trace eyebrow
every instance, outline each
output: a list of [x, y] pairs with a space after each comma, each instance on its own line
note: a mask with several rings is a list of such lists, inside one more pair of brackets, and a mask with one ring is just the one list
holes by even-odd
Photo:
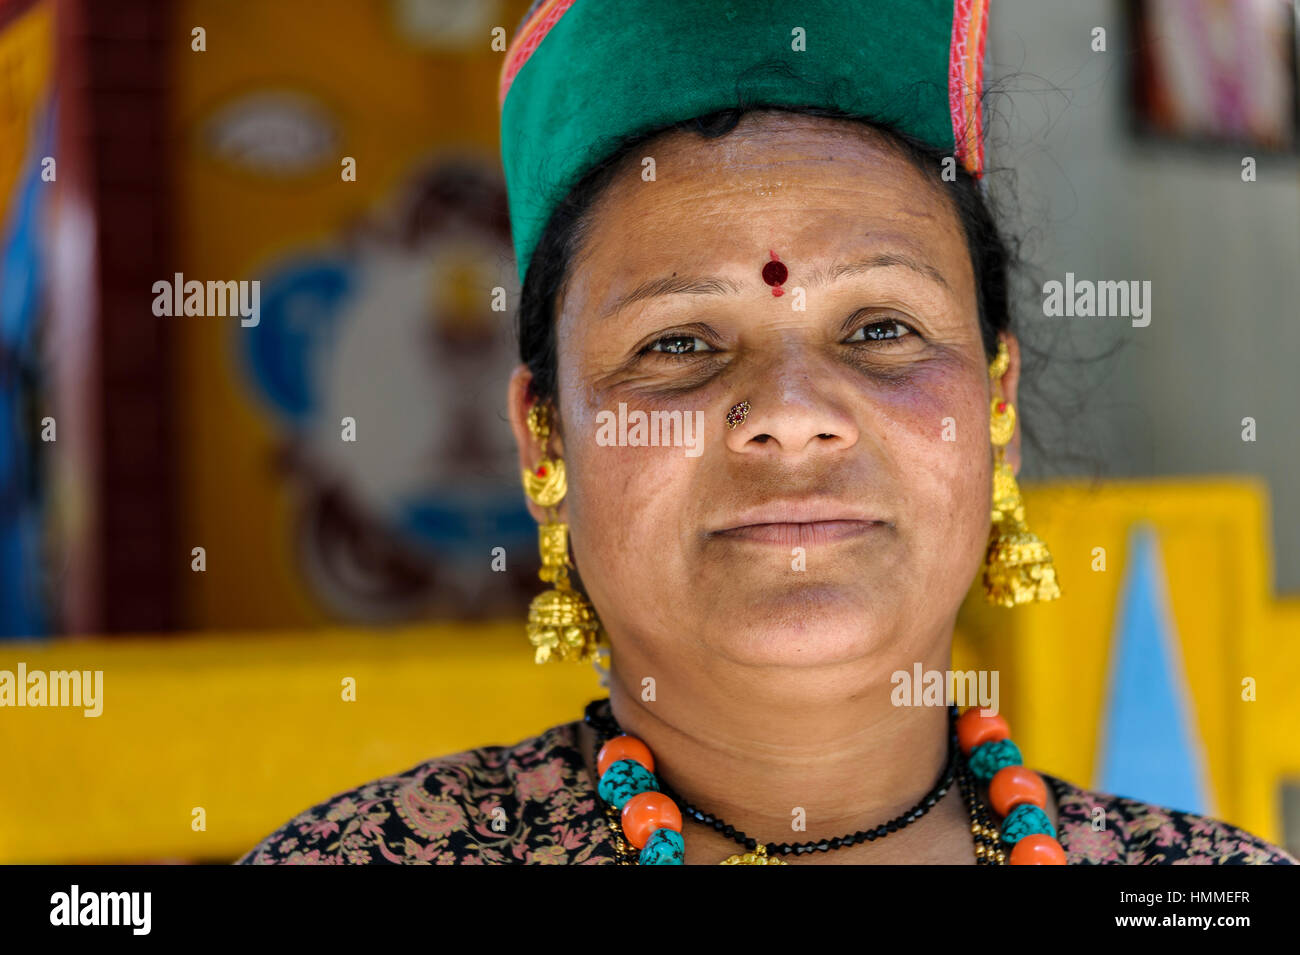
[[[601, 317], [606, 320], [635, 302], [674, 294], [705, 295], [739, 294], [743, 287], [734, 281], [718, 277], [697, 277], [672, 275], [644, 282], [619, 299]], [[951, 286], [941, 272], [930, 264], [903, 253], [893, 252], [882, 252], [858, 262], [838, 264], [827, 269], [813, 270], [802, 284], [808, 287], [817, 287], [843, 277], [860, 274], [877, 268], [905, 267], [951, 291]]]
[[676, 294], [708, 295], [737, 294], [743, 289], [737, 282], [715, 277], [695, 277], [674, 275], [644, 282], [622, 297], [609, 309], [601, 317], [608, 318], [635, 302], [657, 297]]
[[804, 284], [809, 287], [815, 287], [845, 276], [858, 274], [878, 268], [897, 267], [905, 267], [929, 279], [951, 291], [951, 287], [943, 274], [936, 268], [928, 263], [903, 253], [895, 252], [882, 252], [860, 262], [836, 265], [824, 270], [814, 270], [807, 277]]

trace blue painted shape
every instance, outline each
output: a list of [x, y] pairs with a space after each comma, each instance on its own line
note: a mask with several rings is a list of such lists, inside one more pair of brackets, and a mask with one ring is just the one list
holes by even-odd
[[411, 542], [436, 548], [446, 555], [464, 559], [482, 552], [486, 543], [510, 548], [535, 544], [537, 537], [537, 527], [520, 496], [503, 487], [501, 491], [490, 494], [468, 495], [448, 491], [405, 502], [396, 511], [396, 525]]
[[323, 258], [295, 261], [275, 271], [263, 280], [259, 324], [245, 328], [238, 322], [231, 323], [231, 333], [243, 353], [245, 369], [264, 401], [292, 427], [306, 427], [318, 405], [317, 382], [312, 378], [313, 367], [320, 354], [328, 350], [337, 328], [339, 310], [353, 292], [355, 278], [347, 262]]
[[11, 219], [0, 223], [0, 638], [38, 638], [48, 635], [50, 623], [45, 588], [44, 515], [47, 505], [42, 466], [43, 450], [34, 425], [33, 405], [49, 387], [38, 350], [37, 327], [44, 320], [48, 265], [44, 257], [45, 215], [52, 187], [41, 180], [41, 159], [53, 152], [54, 104], [50, 99], [44, 106], [11, 198]]
[[1195, 732], [1189, 691], [1183, 672], [1180, 649], [1171, 614], [1158, 542], [1151, 528], [1138, 527], [1133, 534], [1112, 647], [1110, 687], [1101, 730], [1099, 788], [1104, 791], [1179, 810], [1200, 813], [1208, 812], [1201, 742]]

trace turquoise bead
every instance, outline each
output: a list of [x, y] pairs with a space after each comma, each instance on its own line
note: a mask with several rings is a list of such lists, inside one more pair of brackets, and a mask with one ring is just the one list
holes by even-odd
[[684, 839], [680, 833], [670, 829], [661, 828], [655, 830], [648, 839], [639, 856], [639, 865], [684, 865]]
[[1012, 740], [1006, 739], [983, 744], [973, 749], [969, 755], [969, 765], [972, 772], [979, 779], [988, 781], [1000, 770], [1008, 766], [1022, 765], [1021, 752]]
[[628, 800], [639, 793], [660, 790], [655, 776], [640, 763], [630, 759], [623, 759], [612, 763], [601, 777], [598, 786], [598, 793], [604, 801], [621, 810]]
[[1056, 832], [1046, 812], [1037, 806], [1023, 803], [1014, 807], [1004, 820], [1002, 827], [1002, 841], [1009, 845], [1013, 845], [1026, 836], [1037, 833], [1044, 833], [1056, 839]]

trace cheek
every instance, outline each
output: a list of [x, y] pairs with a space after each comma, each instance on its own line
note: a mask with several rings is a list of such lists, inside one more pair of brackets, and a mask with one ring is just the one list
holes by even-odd
[[923, 376], [881, 397], [877, 404], [879, 417], [876, 433], [887, 452], [909, 505], [903, 512], [909, 516], [914, 536], [953, 553], [953, 559], [973, 547], [982, 547], [988, 524], [991, 499], [991, 465], [986, 396], [982, 381], [936, 373]]
[[571, 403], [566, 410], [565, 454], [570, 476], [564, 516], [569, 523], [574, 555], [582, 572], [582, 580], [595, 600], [607, 594], [617, 602], [618, 592], [635, 590], [642, 582], [672, 576], [671, 566], [680, 555], [682, 503], [688, 499], [692, 471], [701, 458], [688, 458], [680, 447], [608, 446], [597, 442], [599, 411], [618, 412], [617, 401], [610, 407]]

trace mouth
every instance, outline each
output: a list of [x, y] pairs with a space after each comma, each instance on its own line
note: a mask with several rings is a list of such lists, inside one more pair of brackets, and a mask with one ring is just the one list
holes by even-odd
[[775, 522], [748, 524], [713, 532], [712, 537], [729, 540], [776, 545], [786, 548], [814, 546], [840, 541], [856, 539], [886, 527], [886, 522], [875, 520], [847, 519], [835, 519], [804, 522]]

